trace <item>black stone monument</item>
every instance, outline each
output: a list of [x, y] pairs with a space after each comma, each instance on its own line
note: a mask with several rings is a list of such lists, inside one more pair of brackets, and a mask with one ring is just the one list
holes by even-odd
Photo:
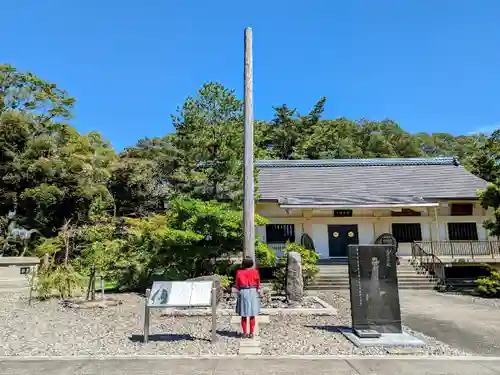
[[398, 288], [397, 271], [396, 248], [391, 245], [348, 245], [348, 258], [351, 304], [351, 313], [353, 330], [361, 338], [380, 337], [380, 333], [402, 333], [401, 318]]

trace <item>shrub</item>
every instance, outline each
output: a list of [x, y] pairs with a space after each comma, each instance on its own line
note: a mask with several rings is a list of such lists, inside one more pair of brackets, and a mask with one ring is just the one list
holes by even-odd
[[230, 288], [233, 283], [234, 279], [232, 277], [224, 275], [216, 275], [220, 277], [221, 281], [221, 288], [226, 291]]
[[320, 255], [313, 250], [309, 250], [300, 245], [301, 244], [287, 242], [286, 247], [283, 252], [283, 256], [279, 260], [277, 269], [274, 274], [276, 278], [273, 282], [273, 288], [277, 293], [281, 294], [285, 292], [286, 273], [287, 261], [287, 254], [290, 252], [297, 252], [301, 255], [304, 286], [305, 287], [313, 283], [318, 272], [317, 262]]
[[75, 271], [71, 265], [66, 265], [62, 264], [60, 265], [53, 265], [46, 267], [42, 267], [36, 278], [35, 285], [35, 289], [39, 298], [42, 299], [47, 299], [52, 297], [55, 295], [63, 300], [72, 297], [76, 293], [82, 290], [83, 286], [83, 277]]
[[496, 297], [500, 296], [500, 271], [492, 271], [490, 275], [481, 277], [476, 280], [476, 284], [478, 284], [477, 291], [479, 294], [490, 297]]

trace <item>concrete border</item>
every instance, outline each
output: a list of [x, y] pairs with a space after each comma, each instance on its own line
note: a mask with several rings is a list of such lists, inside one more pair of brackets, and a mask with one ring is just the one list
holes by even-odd
[[[298, 315], [321, 316], [334, 316], [338, 315], [337, 309], [332, 306], [317, 296], [306, 296], [321, 306], [321, 308], [262, 308], [259, 315], [267, 315], [271, 316], [284, 315]], [[188, 309], [184, 310], [173, 308], [162, 309], [161, 316], [211, 316], [211, 309]], [[237, 315], [233, 309], [218, 309], [216, 314], [224, 316], [230, 316]]]
[[350, 355], [342, 356], [320, 355], [285, 355], [281, 356], [261, 355], [236, 355], [202, 355], [198, 356], [180, 355], [127, 355], [81, 356], [0, 356], [0, 362], [42, 361], [58, 361], [105, 360], [128, 359], [166, 360], [183, 359], [215, 359], [238, 360], [243, 358], [250, 360], [281, 360], [285, 359], [296, 360], [373, 360], [373, 359], [390, 361], [397, 360], [426, 360], [449, 361], [500, 361], [500, 357], [470, 356], [416, 356], [406, 355], [402, 356], [394, 355], [376, 355], [370, 356]]

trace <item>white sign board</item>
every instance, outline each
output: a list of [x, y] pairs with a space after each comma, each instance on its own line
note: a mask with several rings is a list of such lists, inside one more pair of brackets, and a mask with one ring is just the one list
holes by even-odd
[[152, 286], [147, 306], [156, 308], [167, 307], [206, 307], [211, 306], [211, 292], [213, 284], [212, 281], [155, 281]]

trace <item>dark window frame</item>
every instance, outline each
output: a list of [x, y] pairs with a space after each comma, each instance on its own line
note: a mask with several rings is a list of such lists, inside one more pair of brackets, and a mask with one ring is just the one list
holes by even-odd
[[416, 217], [421, 216], [421, 212], [415, 211], [411, 209], [404, 208], [400, 211], [391, 211], [391, 216], [396, 217]]
[[474, 204], [472, 203], [452, 203], [451, 206], [450, 211], [450, 215], [453, 216], [472, 216], [473, 214]]
[[398, 243], [410, 243], [414, 241], [422, 241], [422, 227], [420, 223], [392, 223], [391, 228], [392, 234], [396, 239]]
[[295, 242], [295, 224], [266, 224], [266, 243], [284, 243], [288, 241], [291, 242]]
[[478, 237], [477, 222], [447, 222], [448, 236], [448, 241], [478, 241]]

